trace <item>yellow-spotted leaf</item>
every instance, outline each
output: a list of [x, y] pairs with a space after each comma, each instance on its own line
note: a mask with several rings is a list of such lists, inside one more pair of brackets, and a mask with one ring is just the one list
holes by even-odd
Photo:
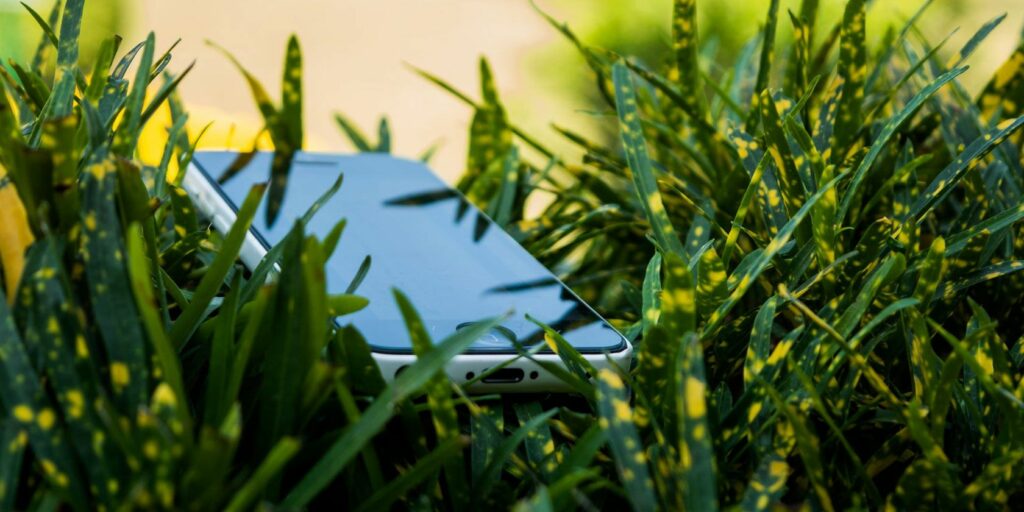
[[1021, 44], [1011, 55], [996, 72], [994, 76], [982, 92], [978, 101], [985, 122], [991, 122], [997, 113], [1002, 119], [1009, 119], [1020, 115], [1024, 110], [1024, 44]]
[[138, 342], [144, 338], [135, 299], [132, 295], [127, 271], [124, 235], [114, 196], [117, 185], [116, 163], [111, 159], [103, 159], [88, 165], [82, 175], [81, 251], [98, 329], [104, 344], [109, 363], [109, 380], [115, 401], [126, 411], [133, 411], [148, 401], [148, 357], [145, 344]]
[[919, 92], [896, 114], [887, 121], [877, 137], [872, 141], [870, 149], [858, 165], [852, 176], [849, 186], [845, 192], [836, 215], [837, 224], [842, 224], [848, 211], [852, 205], [860, 186], [877, 159], [893, 136], [918, 110], [923, 104], [944, 86], [966, 71], [966, 68], [961, 67], [950, 71], [938, 77], [931, 83]]
[[685, 333], [695, 331], [697, 322], [697, 306], [694, 281], [688, 265], [678, 255], [668, 253], [663, 256], [664, 264], [664, 283], [662, 287], [661, 298], [662, 311], [659, 322], [666, 330], [670, 337], [677, 340], [681, 338]]
[[843, 95], [839, 102], [833, 140], [834, 151], [840, 159], [849, 152], [849, 147], [861, 126], [863, 101], [865, 96], [863, 88], [867, 77], [867, 50], [865, 42], [866, 10], [866, 0], [850, 0], [846, 5], [841, 27], [839, 63], [837, 69], [843, 83]]
[[712, 246], [701, 255], [698, 266], [698, 275], [696, 291], [696, 297], [700, 314], [704, 318], [720, 306], [728, 298], [727, 277], [725, 265]]
[[933, 240], [928, 252], [921, 264], [917, 283], [914, 290], [913, 297], [919, 300], [922, 306], [927, 306], [928, 302], [935, 293], [940, 283], [942, 283], [948, 266], [948, 262], [945, 255], [947, 250], [944, 238], [940, 237]]
[[610, 370], [602, 368], [597, 377], [599, 425], [608, 433], [608, 439], [618, 475], [625, 488], [627, 497], [636, 511], [654, 510], [657, 506], [653, 483], [648, 467], [648, 461], [634, 422], [634, 413], [628, 401], [625, 385], [620, 377]]
[[715, 454], [712, 444], [707, 402], [708, 393], [702, 345], [697, 335], [691, 332], [683, 337], [674, 362], [677, 426], [679, 430], [678, 441], [679, 464], [685, 483], [684, 502], [687, 510], [718, 510], [718, 503], [716, 481]]
[[959, 182], [969, 172], [977, 168], [983, 158], [1024, 125], [1024, 116], [1011, 120], [1007, 120], [975, 140], [969, 145], [948, 165], [940, 172], [936, 176], [914, 203], [910, 211], [910, 217], [916, 219], [920, 223], [931, 210], [956, 187]]
[[745, 125], [746, 131], [752, 133], [757, 126], [757, 122], [762, 119], [759, 117], [762, 97], [759, 95], [768, 88], [775, 59], [775, 41], [778, 22], [779, 0], [772, 0], [769, 6], [767, 17], [761, 37], [761, 51], [757, 74], [755, 79], [751, 101], [752, 104]]
[[616, 93], [616, 100], [622, 144], [625, 150], [638, 200], [653, 231], [653, 236], [663, 250], [680, 255], [686, 254], [683, 246], [667, 214], [654, 174], [654, 168], [650, 158], [639, 117], [635, 87], [628, 68], [623, 63], [616, 63], [613, 68], [613, 75]]
[[697, 0], [674, 0], [672, 27], [673, 48], [675, 55], [675, 72], [677, 76], [676, 82], [680, 89], [684, 104], [696, 119], [703, 120], [706, 115], [706, 104], [698, 60], [699, 53], [697, 5]]
[[675, 422], [670, 420], [676, 397], [672, 391], [675, 378], [673, 362], [678, 348], [678, 341], [671, 338], [663, 327], [655, 325], [648, 331], [638, 349], [636, 373], [634, 379], [637, 389], [647, 399], [643, 402], [638, 402], [635, 408], [635, 418], [638, 425], [646, 426], [653, 420], [658, 421], [665, 429]]
[[0, 385], [10, 416], [26, 434], [27, 440], [42, 470], [42, 475], [65, 500], [84, 510], [88, 501], [87, 494], [67, 437], [53, 434], [52, 430], [56, 428], [56, 410], [49, 399], [26, 351], [23, 341], [19, 335], [10, 309], [5, 301], [0, 301], [0, 366]]
[[787, 244], [800, 223], [806, 218], [810, 210], [836, 183], [836, 178], [828, 182], [822, 184], [817, 192], [810, 197], [771, 241], [763, 252], [759, 253], [751, 262], [749, 267], [741, 274], [734, 273], [730, 280], [735, 277], [737, 281], [736, 286], [724, 303], [709, 316], [707, 323], [704, 327], [704, 333], [713, 333], [724, 321], [726, 316], [736, 304], [750, 289], [756, 280], [767, 267], [776, 254]]
[[[85, 328], [80, 319], [81, 311], [73, 305], [74, 301], [65, 294], [62, 283], [67, 280], [59, 264], [58, 255], [50, 242], [42, 242], [33, 246], [19, 298], [23, 307], [29, 311], [28, 318], [32, 320], [25, 330], [25, 342], [49, 354], [44, 373], [55, 389], [56, 401], [63, 414], [59, 415], [55, 410], [43, 409], [37, 421], [44, 430], [50, 432], [65, 432], [83, 464], [84, 471], [92, 481], [105, 481], [127, 477], [127, 467], [111, 443], [93, 443], [94, 434], [104, 430], [95, 413], [95, 404], [105, 401], [104, 394], [97, 389], [95, 381], [81, 378], [80, 370], [89, 360]], [[95, 497], [103, 502], [115, 501], [117, 494], [104, 487], [90, 490]]]
[[785, 458], [775, 453], [771, 453], [762, 459], [747, 486], [742, 499], [742, 509], [761, 511], [770, 510], [772, 506], [779, 502], [786, 488], [786, 483], [790, 470]]
[[[425, 387], [432, 415], [435, 434], [440, 445], [462, 436], [459, 429], [458, 417], [451, 391], [451, 382], [445, 371], [438, 371], [427, 383]], [[446, 494], [458, 509], [468, 505], [469, 491], [464, 468], [462, 453], [458, 451], [449, 455], [443, 465]], [[425, 355], [433, 348], [433, 344], [421, 318], [407, 297], [396, 289], [394, 295], [407, 327], [414, 352], [419, 356]]]

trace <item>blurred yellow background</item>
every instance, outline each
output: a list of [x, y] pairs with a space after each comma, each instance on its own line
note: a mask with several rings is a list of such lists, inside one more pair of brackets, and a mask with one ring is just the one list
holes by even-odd
[[[224, 58], [203, 42], [209, 38], [233, 52], [276, 95], [279, 84], [285, 43], [290, 33], [299, 34], [305, 56], [306, 119], [309, 149], [351, 151], [332, 119], [332, 112], [341, 111], [373, 134], [380, 114], [390, 118], [396, 153], [412, 157], [437, 142], [442, 142], [432, 166], [450, 182], [462, 171], [470, 112], [467, 107], [406, 69], [406, 62], [435, 73], [471, 94], [477, 95], [477, 57], [487, 55], [512, 118], [533, 133], [550, 139], [549, 121], [588, 132], [595, 121], [592, 105], [580, 91], [590, 86], [589, 73], [570, 45], [536, 13], [528, 0], [176, 0], [86, 0], [85, 36], [98, 38], [117, 30], [130, 44], [142, 39], [149, 30], [156, 31], [160, 49], [182, 37], [170, 69], [181, 70], [193, 59], [198, 64], [180, 90], [197, 126], [215, 121], [207, 143], [223, 147], [235, 124], [234, 147], [244, 146], [261, 121], [243, 79]], [[671, 0], [536, 0], [553, 17], [564, 20], [588, 42], [641, 56], [659, 55], [668, 46]], [[985, 22], [1008, 10], [1009, 16], [971, 60], [973, 68], [965, 82], [974, 91], [988, 78], [1018, 43], [1024, 16], [1020, 0], [940, 0], [927, 11], [920, 26], [929, 39], [936, 42], [959, 26], [960, 30], [945, 46], [949, 52], [956, 50]], [[702, 40], [717, 39], [723, 62], [761, 27], [770, 0], [717, 0], [699, 2]], [[0, 55], [28, 59], [40, 32], [16, 0], [0, 0]], [[869, 12], [869, 40], [880, 41], [885, 25], [902, 22], [918, 8], [920, 1], [875, 1]], [[822, 0], [821, 26], [831, 26], [840, 15], [844, 1]], [[788, 38], [789, 21], [784, 9], [798, 10], [799, 0], [783, 0], [779, 37]], [[28, 2], [45, 16], [53, 2], [35, 0]]]

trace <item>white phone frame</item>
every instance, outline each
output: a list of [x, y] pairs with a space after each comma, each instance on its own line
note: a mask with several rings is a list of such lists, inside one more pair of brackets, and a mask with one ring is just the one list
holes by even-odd
[[[565, 367], [557, 353], [537, 353], [531, 356], [533, 360], [513, 354], [472, 353], [456, 355], [446, 367], [446, 373], [455, 384], [464, 385], [489, 369], [501, 365], [506, 369], [523, 371], [523, 378], [516, 382], [487, 382], [479, 380], [466, 388], [470, 393], [539, 392], [571, 392], [573, 388], [543, 368], [538, 362], [554, 364]], [[221, 233], [227, 233], [236, 218], [236, 212], [215, 187], [194, 164], [190, 163], [182, 181], [182, 187], [191, 198], [200, 214], [210, 221], [214, 229]], [[623, 337], [624, 349], [614, 352], [581, 354], [596, 370], [621, 368], [628, 369], [631, 361], [632, 345]], [[390, 383], [401, 370], [417, 361], [415, 354], [400, 354], [371, 351], [385, 380]], [[246, 235], [238, 257], [247, 268], [255, 269], [267, 251], [251, 230]]]

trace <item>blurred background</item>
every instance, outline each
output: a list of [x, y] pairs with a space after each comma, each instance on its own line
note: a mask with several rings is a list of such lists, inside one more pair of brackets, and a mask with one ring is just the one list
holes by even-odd
[[[261, 122], [244, 80], [228, 61], [204, 42], [211, 39], [234, 53], [277, 96], [285, 44], [290, 33], [298, 33], [305, 55], [306, 123], [310, 150], [351, 151], [333, 120], [333, 112], [342, 112], [372, 134], [380, 115], [389, 116], [397, 154], [413, 157], [434, 144], [440, 144], [432, 165], [449, 182], [461, 174], [471, 109], [411, 72], [406, 63], [428, 70], [477, 97], [478, 91], [477, 58], [488, 56], [512, 120], [543, 139], [549, 139], [551, 120], [584, 133], [596, 133], [604, 115], [595, 105], [590, 74], [572, 46], [545, 21], [528, 0], [200, 0], [87, 0], [83, 34], [98, 46], [99, 39], [116, 31], [133, 44], [155, 30], [160, 50], [181, 37], [170, 70], [181, 70], [194, 59], [197, 65], [180, 90], [193, 118], [192, 133], [210, 121], [214, 123], [203, 145], [248, 147]], [[671, 0], [536, 0], [540, 8], [569, 25], [587, 43], [638, 56], [656, 65], [669, 46]], [[944, 48], [950, 53], [958, 49], [985, 22], [1007, 11], [1009, 16], [971, 60], [965, 83], [972, 92], [978, 90], [1019, 43], [1024, 14], [1019, 0], [941, 0], [930, 7], [920, 25], [928, 39], [936, 42], [960, 27]], [[770, 0], [717, 0], [699, 2], [701, 41], [715, 40], [721, 60], [726, 63], [761, 26]], [[39, 29], [17, 0], [0, 0], [0, 56], [28, 61], [40, 36]], [[886, 26], [903, 23], [920, 5], [919, 0], [875, 1], [869, 9], [868, 41], [880, 41]], [[822, 0], [821, 26], [831, 27], [842, 14], [843, 0]], [[799, 0], [782, 0], [779, 41], [785, 46], [791, 31], [785, 9], [799, 10]], [[28, 4], [46, 16], [53, 0], [27, 0]]]

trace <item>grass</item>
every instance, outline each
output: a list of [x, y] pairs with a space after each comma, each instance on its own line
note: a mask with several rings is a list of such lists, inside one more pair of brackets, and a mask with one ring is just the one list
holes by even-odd
[[[1, 233], [5, 300], [0, 308], [0, 509], [248, 509], [264, 504], [284, 508], [583, 509], [849, 508], [1009, 509], [1024, 493], [1024, 334], [1018, 322], [1024, 295], [1022, 112], [1024, 105], [1024, 46], [1017, 50], [978, 96], [960, 86], [965, 62], [1002, 19], [987, 24], [958, 52], [927, 43], [913, 25], [928, 7], [870, 47], [864, 30], [867, 2], [851, 0], [837, 26], [821, 26], [814, 0], [787, 16], [773, 1], [760, 33], [734, 63], [720, 62], [697, 30], [694, 0], [676, 1], [672, 47], [659, 62], [643, 62], [586, 45], [567, 27], [548, 18], [580, 51], [620, 135], [618, 141], [589, 140], [560, 125], [555, 131], [586, 152], [582, 162], [567, 162], [509, 120], [485, 60], [479, 100], [420, 70], [474, 109], [467, 169], [457, 187], [633, 339], [638, 351], [634, 366], [587, 377], [587, 363], [552, 330], [546, 336], [567, 364], [555, 372], [580, 393], [554, 396], [468, 396], [444, 377], [442, 366], [492, 324], [484, 321], [443, 340], [429, 340], [412, 304], [395, 292], [420, 360], [386, 386], [359, 331], [328, 321], [363, 308], [356, 274], [349, 294], [331, 295], [323, 285], [323, 263], [339, 246], [344, 220], [323, 241], [304, 233], [315, 205], [256, 269], [246, 273], [236, 261], [242, 237], [264, 195], [282, 197], [291, 154], [302, 147], [302, 50], [294, 37], [287, 46], [281, 100], [275, 101], [241, 65], [277, 152], [269, 185], [252, 189], [230, 233], [212, 232], [178, 185], [197, 141], [186, 132], [187, 114], [173, 90], [190, 68], [177, 68], [152, 36], [129, 50], [111, 37], [88, 71], [77, 63], [82, 0], [68, 0], [47, 17], [31, 13], [44, 33], [34, 65], [4, 68], [0, 97]], [[161, 162], [146, 166], [135, 157], [140, 133], [158, 107], [173, 112]], [[360, 151], [389, 151], [390, 129], [382, 121], [376, 143], [339, 114], [339, 127]], [[777, 48], [772, 37], [779, 22], [798, 29], [793, 48]]]

